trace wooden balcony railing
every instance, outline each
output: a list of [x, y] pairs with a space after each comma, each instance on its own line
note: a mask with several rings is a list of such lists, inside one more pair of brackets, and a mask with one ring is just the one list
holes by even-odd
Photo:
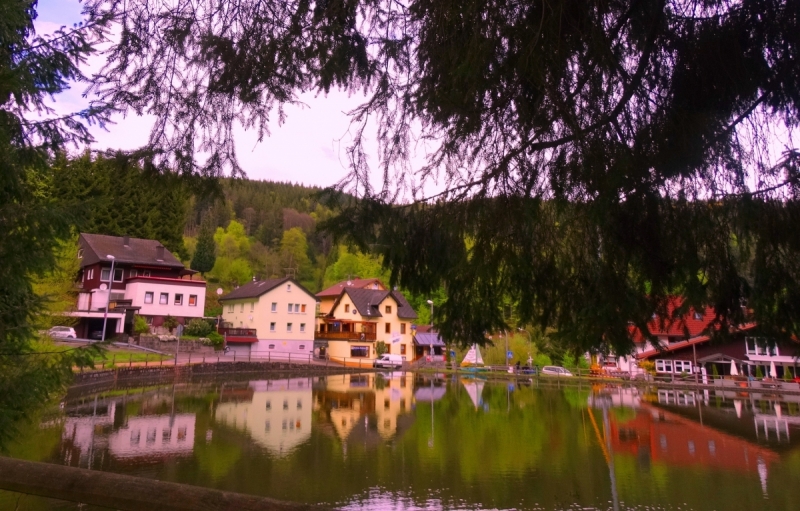
[[367, 341], [376, 341], [376, 333], [366, 332], [320, 332], [316, 331], [314, 335], [315, 340], [344, 340]]
[[220, 328], [218, 332], [222, 335], [234, 336], [239, 337], [256, 337], [256, 329], [238, 328]]

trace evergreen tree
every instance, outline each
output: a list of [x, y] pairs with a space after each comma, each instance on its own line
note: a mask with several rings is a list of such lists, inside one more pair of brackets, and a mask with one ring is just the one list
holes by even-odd
[[212, 270], [215, 264], [216, 258], [216, 248], [210, 222], [208, 221], [202, 221], [200, 230], [194, 255], [191, 261], [190, 268], [199, 272], [203, 275], [207, 272]]

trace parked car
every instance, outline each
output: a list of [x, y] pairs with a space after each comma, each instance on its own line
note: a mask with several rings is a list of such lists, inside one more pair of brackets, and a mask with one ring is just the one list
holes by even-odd
[[559, 366], [545, 366], [541, 369], [540, 373], [544, 375], [563, 376], [568, 376], [570, 377], [574, 375], [571, 372], [564, 368]]
[[404, 361], [404, 357], [400, 355], [394, 354], [386, 354], [386, 353], [375, 359], [373, 363], [373, 367], [390, 368], [401, 368]]
[[96, 330], [90, 332], [89, 338], [92, 339], [98, 340], [102, 340], [103, 334], [102, 330]]
[[76, 339], [77, 337], [75, 330], [71, 327], [61, 326], [54, 326], [47, 331], [47, 333], [50, 337], [57, 338], [67, 338]]

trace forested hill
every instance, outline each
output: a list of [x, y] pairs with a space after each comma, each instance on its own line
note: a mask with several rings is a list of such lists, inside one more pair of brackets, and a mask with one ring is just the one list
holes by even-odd
[[[351, 276], [388, 278], [378, 259], [367, 254], [350, 252], [346, 247], [334, 245], [331, 238], [317, 230], [317, 224], [335, 214], [317, 199], [320, 188], [294, 184], [242, 179], [222, 179], [219, 195], [195, 195], [185, 182], [170, 176], [152, 175], [135, 166], [86, 153], [75, 158], [59, 157], [53, 166], [51, 185], [56, 199], [73, 205], [78, 212], [76, 229], [83, 232], [157, 239], [188, 265], [202, 271], [211, 288], [228, 290], [254, 278], [294, 276], [312, 292]], [[210, 257], [195, 257], [199, 240], [205, 230]], [[208, 294], [213, 301], [217, 293]]]

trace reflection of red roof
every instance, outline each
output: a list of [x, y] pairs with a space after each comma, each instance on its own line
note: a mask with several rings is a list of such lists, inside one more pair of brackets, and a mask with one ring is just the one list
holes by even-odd
[[364, 279], [355, 278], [349, 281], [342, 281], [316, 294], [317, 298], [328, 297], [338, 297], [346, 286], [348, 288], [364, 289], [366, 288], [373, 289], [373, 284], [378, 284], [376, 289], [385, 290], [386, 286], [378, 278]]
[[[688, 330], [688, 337], [692, 338], [704, 333], [714, 320], [716, 313], [713, 307], [706, 307], [703, 311], [698, 311], [691, 307], [681, 317], [673, 318], [676, 309], [683, 304], [683, 297], [673, 297], [667, 302], [665, 318], [655, 318], [648, 322], [648, 329], [653, 336], [670, 336], [685, 337]], [[634, 342], [641, 343], [645, 342], [646, 338], [638, 328], [630, 326]], [[699, 312], [699, 319], [695, 316]]]
[[652, 461], [663, 462], [672, 466], [704, 466], [742, 472], [756, 472], [759, 458], [768, 464], [779, 461], [779, 456], [775, 452], [746, 440], [698, 423], [666, 410], [644, 403], [635, 418], [625, 422], [619, 422], [612, 414], [610, 424], [613, 450], [618, 453], [625, 452], [636, 456], [642, 448], [649, 450]]

